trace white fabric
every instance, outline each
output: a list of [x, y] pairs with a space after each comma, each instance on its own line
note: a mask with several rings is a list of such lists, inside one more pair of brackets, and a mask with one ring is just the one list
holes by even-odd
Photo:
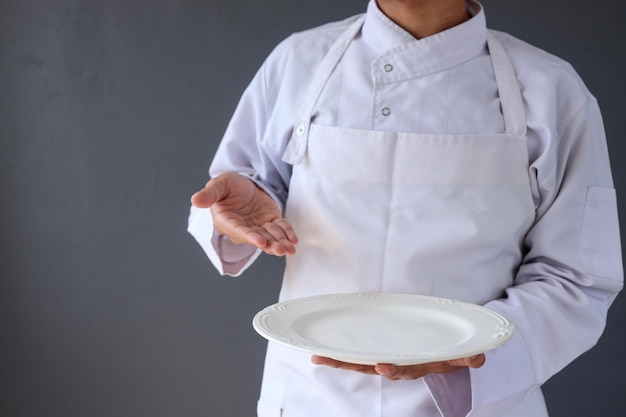
[[[512, 341], [488, 354], [486, 365], [478, 370], [426, 377], [429, 388], [444, 417], [463, 415], [471, 406], [470, 416], [546, 415], [539, 386], [564, 366], [595, 343], [603, 329], [606, 310], [623, 284], [616, 207], [602, 123], [596, 102], [567, 63], [504, 34], [494, 33], [512, 60], [524, 102], [528, 129], [527, 168], [534, 219], [518, 248], [524, 256], [511, 286], [501, 295], [485, 297], [486, 305], [512, 317], [517, 331]], [[314, 125], [387, 132], [470, 135], [505, 132], [494, 72], [485, 44], [487, 36], [483, 11], [478, 11], [470, 21], [434, 36], [418, 41], [391, 22], [370, 2], [362, 32], [353, 40], [315, 105]], [[280, 159], [299, 120], [297, 113], [320, 62], [338, 37], [354, 19], [295, 34], [277, 47], [257, 74], [240, 102], [211, 168], [211, 176], [227, 171], [238, 171], [253, 178], [267, 190], [282, 207], [286, 203], [292, 167]], [[232, 245], [225, 238], [213, 235], [209, 211], [192, 209], [189, 227], [220, 272], [238, 276], [259, 252], [248, 247]], [[272, 404], [264, 409], [282, 407], [283, 398], [264, 398], [260, 404]], [[358, 219], [359, 207], [354, 207], [354, 216]], [[464, 270], [458, 272], [471, 276], [472, 271]], [[385, 117], [383, 107], [391, 111]]]
[[[480, 303], [499, 297], [513, 282], [513, 272], [521, 261], [521, 241], [535, 218], [528, 174], [525, 113], [516, 77], [504, 49], [490, 34], [487, 38], [507, 134], [455, 135], [384, 132], [319, 125], [312, 122], [319, 96], [362, 24], [360, 18], [345, 31], [320, 64], [312, 81], [283, 159], [293, 165], [285, 217], [301, 235], [296, 255], [288, 257], [280, 300], [286, 300], [329, 292], [379, 291], [427, 294]], [[440, 417], [440, 412], [423, 381], [390, 382], [380, 378], [312, 366], [304, 354], [293, 354], [280, 346], [270, 345], [267, 356], [261, 398], [264, 403], [282, 404], [284, 415], [340, 417], [346, 415], [412, 417]], [[471, 407], [468, 388], [464, 393], [455, 392], [455, 409], [444, 412], [465, 415]], [[322, 385], [324, 401], [311, 401], [319, 396]], [[354, 207], [359, 207], [359, 216], [354, 216]], [[299, 377], [291, 377], [295, 369]]]

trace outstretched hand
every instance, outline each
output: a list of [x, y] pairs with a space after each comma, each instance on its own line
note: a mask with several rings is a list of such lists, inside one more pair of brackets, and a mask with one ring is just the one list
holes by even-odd
[[451, 373], [464, 367], [477, 368], [481, 367], [485, 362], [485, 354], [480, 354], [475, 356], [452, 360], [405, 366], [399, 366], [388, 364], [377, 364], [373, 366], [356, 364], [338, 361], [330, 358], [315, 355], [311, 357], [312, 364], [329, 366], [335, 368], [353, 371], [370, 375], [380, 375], [392, 380], [412, 380], [420, 378], [433, 373]]
[[233, 243], [251, 245], [259, 248], [269, 254], [280, 256], [295, 253], [295, 245], [298, 240], [293, 228], [281, 215], [278, 205], [266, 192], [257, 187], [255, 183], [246, 177], [237, 173], [231, 172], [220, 175], [210, 180], [203, 189], [195, 193], [191, 198], [191, 203], [197, 208], [210, 208], [213, 218], [214, 226], [219, 233], [227, 236]]

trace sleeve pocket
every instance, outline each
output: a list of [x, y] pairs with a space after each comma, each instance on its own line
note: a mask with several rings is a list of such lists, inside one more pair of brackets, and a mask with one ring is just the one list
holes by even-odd
[[281, 417], [282, 413], [282, 409], [278, 406], [268, 403], [264, 401], [258, 401], [257, 406], [257, 417]]
[[622, 279], [621, 247], [615, 189], [604, 187], [589, 187], [586, 198], [580, 245], [580, 257], [583, 268], [589, 274], [596, 276], [614, 279]]

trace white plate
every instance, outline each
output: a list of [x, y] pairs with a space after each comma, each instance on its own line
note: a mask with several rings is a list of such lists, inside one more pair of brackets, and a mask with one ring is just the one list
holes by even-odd
[[334, 294], [304, 298], [274, 304], [257, 313], [253, 320], [254, 329], [268, 340], [306, 352], [347, 362], [370, 365], [381, 363], [406, 365], [461, 358], [481, 353], [499, 346], [506, 342], [513, 335], [513, 324], [500, 314], [480, 306], [453, 300], [409, 294], [367, 293], [349, 294]]

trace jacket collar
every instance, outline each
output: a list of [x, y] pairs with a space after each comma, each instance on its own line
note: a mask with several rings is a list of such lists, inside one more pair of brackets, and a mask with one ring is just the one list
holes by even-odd
[[[468, 2], [468, 11], [472, 17], [464, 23], [423, 39], [417, 39], [387, 17], [379, 8], [375, 0], [370, 0], [362, 30], [362, 36], [365, 43], [378, 55], [381, 62], [389, 62], [395, 66], [393, 79], [413, 77], [444, 70], [461, 64], [486, 51], [487, 30], [485, 17], [482, 6], [476, 2]], [[384, 78], [389, 82], [389, 76]]]

